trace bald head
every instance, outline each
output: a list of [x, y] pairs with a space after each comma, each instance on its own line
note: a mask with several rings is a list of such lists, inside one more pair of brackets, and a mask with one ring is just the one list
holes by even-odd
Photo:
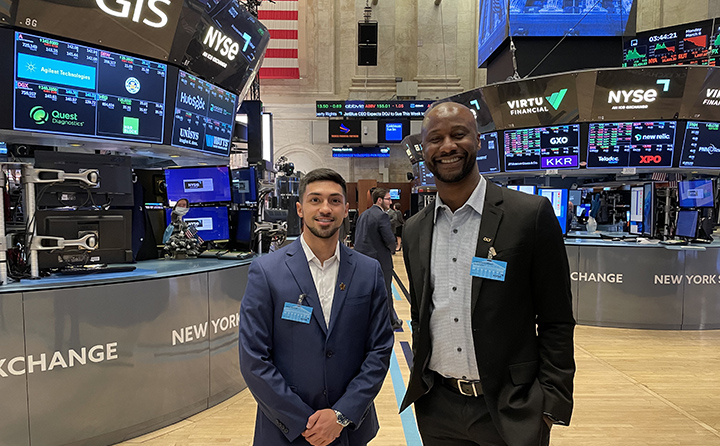
[[456, 117], [466, 122], [470, 128], [477, 128], [474, 114], [469, 108], [462, 104], [454, 102], [442, 102], [434, 105], [426, 112], [422, 124], [421, 133], [424, 138], [432, 121], [439, 120], [437, 119], [443, 120]]

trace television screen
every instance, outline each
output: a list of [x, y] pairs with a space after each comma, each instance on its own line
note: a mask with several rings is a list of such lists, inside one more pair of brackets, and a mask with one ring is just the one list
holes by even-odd
[[493, 53], [502, 43], [508, 35], [506, 9], [507, 2], [500, 2], [497, 0], [480, 0], [480, 18], [478, 30], [478, 67], [482, 66]]
[[568, 206], [568, 189], [539, 189], [538, 194], [549, 199], [559, 223], [563, 234], [567, 234]]
[[513, 130], [508, 130], [504, 132], [505, 171], [512, 171], [554, 169], [579, 168], [579, 124]]
[[397, 121], [378, 121], [378, 142], [388, 144], [397, 143], [401, 143], [405, 137], [409, 135], [410, 131], [410, 122], [406, 120], [399, 120]]
[[170, 60], [187, 70], [244, 98], [262, 62], [270, 37], [267, 28], [240, 3], [234, 0], [185, 0], [186, 7], [182, 9], [172, 46]]
[[[90, 0], [64, 1], [42, 0], [23, 0], [18, 2], [18, 17], [24, 18], [15, 22], [18, 27], [28, 28], [35, 32], [40, 32], [95, 44], [101, 44], [106, 47], [167, 61], [183, 3], [179, 1], [155, 0], [142, 1]], [[6, 1], [2, 0], [0, 5]]]
[[654, 183], [648, 183], [643, 186], [643, 209], [642, 232], [643, 236], [653, 237], [655, 234], [655, 214], [654, 216], [655, 208], [655, 198]]
[[239, 204], [256, 204], [258, 200], [257, 189], [257, 175], [255, 166], [251, 166], [246, 168], [234, 169], [231, 172], [232, 202]]
[[679, 167], [720, 169], [720, 136], [720, 123], [688, 121], [687, 123]]
[[329, 130], [328, 139], [329, 143], [357, 144], [361, 143], [361, 120], [329, 120]]
[[591, 123], [589, 126], [587, 168], [613, 168], [634, 167], [638, 168], [671, 167], [672, 163], [676, 125], [676, 121], [656, 121], [648, 122]]
[[[512, 1], [509, 7], [510, 27], [510, 33], [515, 36], [591, 36], [620, 36], [624, 35], [629, 22], [633, 24], [635, 15], [634, 1], [597, 0], [583, 3], [568, 1], [546, 1], [542, 2], [532, 1]], [[631, 27], [630, 31], [635, 32]]]
[[514, 190], [523, 192], [528, 194], [535, 195], [536, 193], [536, 186], [532, 185], [508, 185], [507, 188]]
[[676, 227], [675, 236], [683, 238], [692, 239], [696, 238], [699, 212], [696, 210], [680, 210], [677, 214]]
[[[225, 205], [215, 207], [190, 207], [188, 212], [182, 219], [190, 226], [194, 226], [197, 230], [200, 237], [205, 241], [225, 241], [229, 240], [229, 226], [228, 209]], [[166, 221], [169, 226], [172, 210], [168, 209], [166, 212]]]
[[498, 132], [492, 132], [490, 133], [485, 133], [480, 135], [480, 143], [476, 157], [476, 160], [480, 173], [500, 172], [499, 161], [499, 149]]
[[399, 200], [401, 195], [401, 189], [389, 189], [390, 197], [393, 200]]
[[712, 30], [712, 20], [698, 22], [638, 33], [634, 38], [627, 39], [624, 44], [623, 67], [631, 67], [651, 65], [664, 65], [707, 64], [708, 60], [710, 41]]
[[358, 146], [360, 147], [355, 146], [351, 147], [332, 147], [332, 156], [340, 158], [385, 158], [390, 157], [390, 147], [382, 147], [376, 146], [372, 147]]
[[129, 56], [20, 32], [15, 32], [14, 129], [46, 133], [108, 138], [153, 143], [162, 143], [163, 135], [167, 65]]
[[237, 95], [228, 91], [215, 86], [184, 71], [179, 70], [175, 102], [173, 126], [171, 143], [175, 146], [202, 151], [218, 155], [229, 156], [237, 106]]
[[700, 180], [696, 180], [680, 181], [678, 184], [678, 194], [679, 206], [682, 208], [714, 207], [713, 181], [710, 179], [704, 179]]
[[418, 186], [435, 186], [435, 181], [434, 176], [426, 166], [424, 161], [421, 161], [412, 167], [416, 172], [415, 176], [418, 180]]
[[254, 223], [254, 219], [253, 210], [245, 208], [245, 209], [242, 208], [237, 211], [237, 226], [235, 230], [234, 240], [237, 244], [237, 248], [242, 250], [243, 249], [249, 250], [252, 246]]
[[637, 187], [631, 187], [631, 198], [630, 221], [633, 222], [643, 222], [643, 186]]
[[231, 201], [229, 173], [227, 166], [210, 166], [206, 167], [180, 168], [170, 168], [165, 170], [165, 178], [168, 202], [169, 206], [174, 206], [177, 201], [182, 198], [188, 199], [191, 204], [225, 202]]

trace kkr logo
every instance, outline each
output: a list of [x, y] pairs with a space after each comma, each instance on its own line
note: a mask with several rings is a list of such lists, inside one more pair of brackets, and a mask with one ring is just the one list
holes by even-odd
[[640, 157], [640, 161], [638, 161], [642, 164], [657, 164], [661, 163], [662, 159], [663, 158], [659, 155], [644, 155]]
[[567, 89], [562, 89], [559, 91], [551, 94], [550, 96], [546, 97], [547, 100], [554, 109], [557, 110], [565, 96], [567, 92]]

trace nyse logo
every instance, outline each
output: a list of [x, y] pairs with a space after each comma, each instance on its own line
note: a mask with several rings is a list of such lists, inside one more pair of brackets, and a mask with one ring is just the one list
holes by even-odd
[[218, 52], [223, 56], [231, 61], [235, 59], [239, 51], [239, 44], [224, 34], [219, 30], [215, 30], [211, 25], [205, 35], [203, 43]]
[[640, 157], [640, 161], [638, 161], [642, 164], [657, 164], [661, 163], [662, 159], [663, 158], [659, 155], [644, 155]]
[[[147, 7], [151, 12], [145, 11], [143, 7], [145, 3], [143, 0], [136, 0], [134, 6], [132, 1], [126, 0], [115, 0], [112, 8], [107, 5], [105, 0], [96, 0], [98, 7], [105, 13], [115, 17], [126, 18], [130, 18], [134, 22], [139, 23], [142, 17], [142, 23], [153, 28], [163, 28], [168, 22], [168, 17], [166, 13], [159, 8], [157, 4], [160, 3], [170, 6], [171, 0], [148, 0]], [[146, 13], [154, 15], [149, 17]]]
[[633, 89], [631, 90], [625, 90], [611, 91], [609, 92], [608, 101], [609, 104], [631, 103], [639, 103], [646, 102], [644, 103], [654, 102], [659, 94], [656, 89], [649, 89], [645, 90], [641, 89]]
[[187, 179], [183, 181], [183, 186], [184, 192], [192, 192], [213, 191], [213, 180], [210, 178], [206, 179]]

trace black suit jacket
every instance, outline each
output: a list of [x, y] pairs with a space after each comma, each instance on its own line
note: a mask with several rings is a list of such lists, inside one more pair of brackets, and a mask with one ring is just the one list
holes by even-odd
[[390, 224], [390, 218], [378, 205], [374, 205], [361, 214], [356, 224], [355, 235], [354, 249], [359, 252], [377, 260], [378, 260], [384, 273], [392, 271], [393, 267], [392, 254], [395, 249], [396, 239]]
[[[505, 282], [473, 277], [472, 282], [472, 325], [476, 359], [488, 408], [497, 429], [509, 445], [536, 445], [545, 412], [566, 425], [570, 422], [573, 404], [572, 395], [575, 368], [573, 346], [574, 319], [572, 313], [571, 285], [567, 256], [559, 224], [548, 199], [498, 187], [488, 181], [476, 252], [476, 257], [487, 258], [491, 246], [497, 253], [494, 259], [507, 262]], [[431, 354], [430, 320], [433, 290], [430, 281], [430, 263], [432, 242], [434, 203], [406, 222], [403, 235], [403, 252], [410, 285], [414, 363], [401, 411], [429, 391], [433, 384], [433, 374], [427, 367]]]

